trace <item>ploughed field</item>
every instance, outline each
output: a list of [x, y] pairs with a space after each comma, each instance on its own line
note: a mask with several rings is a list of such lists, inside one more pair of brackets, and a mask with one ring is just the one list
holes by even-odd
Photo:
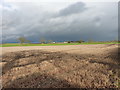
[[120, 63], [119, 58], [120, 58], [119, 54], [118, 45], [116, 44], [110, 44], [106, 45], [81, 45], [61, 46], [40, 46], [20, 47], [3, 47], [2, 50], [3, 48], [2, 60], [0, 64], [2, 67], [2, 77], [1, 75], [2, 80], [2, 84], [4, 88], [116, 88], [120, 87]]

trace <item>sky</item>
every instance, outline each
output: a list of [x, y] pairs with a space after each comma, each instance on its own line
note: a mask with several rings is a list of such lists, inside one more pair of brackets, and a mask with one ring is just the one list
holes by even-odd
[[17, 38], [21, 37], [25, 36], [24, 37], [33, 42], [39, 42], [40, 38], [45, 38], [46, 40], [61, 41], [70, 41], [83, 40], [88, 41], [86, 40], [103, 41], [114, 40], [118, 38], [118, 2], [108, 1], [110, 2], [91, 2], [79, 0], [63, 1], [57, 2], [54, 0], [50, 2], [51, 1], [45, 0], [44, 2], [42, 1], [31, 0], [27, 1], [20, 1], [18, 0], [17, 2], [14, 0], [5, 0], [5, 2], [1, 2], [0, 5], [0, 20], [3, 20], [0, 24], [0, 28], [2, 29], [2, 32], [0, 32], [1, 37], [2, 35], [2, 40], [4, 43], [17, 42], [18, 42]]

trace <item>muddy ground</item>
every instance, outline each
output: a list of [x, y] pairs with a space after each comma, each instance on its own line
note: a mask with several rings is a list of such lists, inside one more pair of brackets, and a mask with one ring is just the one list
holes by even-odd
[[12, 48], [8, 47], [7, 48], [3, 48], [2, 62], [0, 63], [2, 66], [2, 84], [4, 88], [118, 88], [120, 85], [120, 73], [119, 75], [120, 69], [120, 63], [119, 58], [120, 58], [119, 54], [118, 45], [112, 44], [110, 45], [87, 45], [67, 46], [52, 46], [30, 47], [26, 49], [26, 47], [16, 47]]

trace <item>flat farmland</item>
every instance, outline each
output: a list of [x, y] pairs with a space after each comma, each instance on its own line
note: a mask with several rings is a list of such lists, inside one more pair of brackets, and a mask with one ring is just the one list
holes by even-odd
[[92, 45], [77, 45], [47, 46], [22, 46], [10, 47], [2, 47], [2, 53], [1, 51], [2, 60], [0, 65], [2, 66], [2, 74], [1, 78], [2, 80], [2, 84], [4, 88], [116, 88], [120, 87], [120, 78], [119, 73], [120, 71], [119, 50], [118, 44], [98, 44], [94, 45], [90, 44]]

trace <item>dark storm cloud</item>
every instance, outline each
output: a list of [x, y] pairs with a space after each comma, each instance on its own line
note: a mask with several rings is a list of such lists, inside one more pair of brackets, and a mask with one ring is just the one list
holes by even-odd
[[78, 13], [85, 11], [87, 8], [86, 9], [85, 3], [79, 2], [76, 3], [71, 5], [65, 8], [59, 12], [60, 16], [64, 16]]

